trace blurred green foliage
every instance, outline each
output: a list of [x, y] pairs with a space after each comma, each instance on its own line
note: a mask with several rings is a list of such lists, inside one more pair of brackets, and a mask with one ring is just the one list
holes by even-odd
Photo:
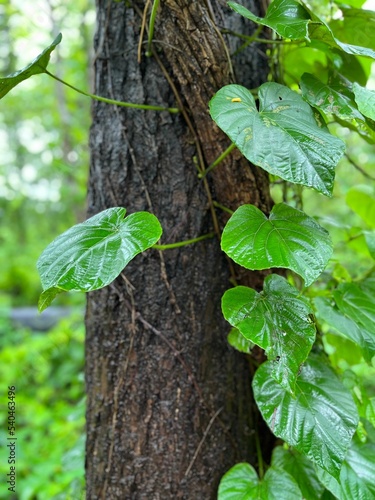
[[[0, 407], [0, 476], [4, 478], [9, 471], [7, 441], [7, 388], [13, 384], [16, 388], [15, 434], [17, 438], [16, 459], [16, 498], [22, 500], [78, 499], [83, 498], [84, 484], [84, 438], [85, 406], [83, 373], [84, 365], [84, 332], [81, 313], [63, 320], [48, 333], [39, 333], [20, 328], [15, 330], [3, 314], [0, 319], [0, 379], [2, 383]], [[9, 498], [6, 482], [0, 481], [0, 498]]]

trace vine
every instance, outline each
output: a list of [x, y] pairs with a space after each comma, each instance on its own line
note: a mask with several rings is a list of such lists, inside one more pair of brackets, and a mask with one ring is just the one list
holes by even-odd
[[[206, 181], [206, 177], [235, 147], [252, 163], [267, 171], [275, 179], [296, 187], [297, 209], [284, 202], [275, 204], [268, 218], [254, 205], [242, 205], [234, 213], [212, 200], [207, 190], [212, 210], [216, 207], [231, 214], [221, 237], [221, 247], [229, 259], [250, 270], [284, 268], [291, 272], [288, 280], [274, 273], [266, 277], [261, 293], [245, 286], [236, 286], [226, 291], [222, 299], [223, 315], [233, 328], [230, 334], [230, 345], [248, 354], [254, 344], [265, 350], [268, 360], [257, 368], [253, 380], [254, 397], [264, 419], [273, 433], [286, 444], [275, 448], [270, 466], [264, 463], [257, 435], [258, 471], [246, 463], [237, 464], [222, 477], [218, 494], [219, 500], [247, 498], [318, 499], [326, 488], [338, 499], [357, 498], [371, 499], [375, 496], [375, 470], [370, 458], [375, 446], [365, 429], [375, 419], [355, 399], [324, 356], [316, 334], [323, 324], [330, 325], [359, 347], [365, 360], [370, 364], [375, 354], [375, 308], [367, 299], [375, 293], [373, 269], [359, 281], [344, 280], [320, 296], [312, 297], [307, 288], [319, 279], [332, 255], [333, 247], [330, 235], [317, 221], [302, 210], [301, 187], [311, 188], [328, 197], [332, 195], [336, 165], [345, 153], [345, 144], [329, 132], [327, 119], [355, 130], [370, 143], [375, 143], [375, 92], [352, 81], [343, 61], [346, 55], [375, 59], [375, 52], [370, 46], [346, 44], [336, 37], [330, 26], [305, 5], [294, 0], [274, 0], [262, 19], [237, 3], [229, 2], [230, 8], [259, 26], [253, 36], [244, 38], [242, 49], [254, 42], [268, 43], [279, 51], [278, 62], [292, 45], [294, 50], [310, 47], [325, 54], [328, 61], [325, 80], [320, 80], [314, 73], [303, 73], [296, 88], [294, 75], [281, 74], [282, 83], [269, 82], [260, 86], [256, 94], [240, 85], [228, 85], [219, 90], [209, 103], [212, 118], [231, 140], [230, 146], [207, 168], [198, 160], [198, 177]], [[163, 229], [156, 217], [145, 211], [126, 216], [125, 208], [116, 207], [108, 209], [73, 227], [55, 239], [40, 256], [38, 266], [43, 288], [39, 303], [40, 311], [48, 307], [56, 296], [63, 291], [90, 291], [109, 285], [137, 254], [150, 248], [166, 250], [196, 243], [219, 234], [217, 223], [214, 232], [181, 242], [166, 245], [158, 244]], [[0, 98], [26, 78], [39, 73], [45, 73], [82, 94], [110, 104], [156, 111], [181, 112], [189, 124], [189, 118], [178, 100], [181, 109], [121, 102], [84, 92], [61, 80], [47, 70], [50, 54], [61, 40], [60, 36], [25, 69], [0, 80]], [[150, 18], [146, 55], [152, 55], [153, 28], [159, 1], [154, 0]], [[364, 236], [371, 255], [375, 259], [375, 238], [373, 233], [357, 233], [352, 238]], [[274, 40], [259, 39], [263, 26], [271, 29], [278, 38]], [[342, 7], [343, 16], [359, 16], [358, 9]], [[365, 22], [372, 18], [370, 12], [361, 10], [361, 19]], [[294, 283], [303, 280], [302, 290], [298, 290]], [[372, 474], [361, 473], [359, 465]], [[347, 154], [348, 161], [361, 169]], [[207, 431], [218, 413], [211, 418]]]

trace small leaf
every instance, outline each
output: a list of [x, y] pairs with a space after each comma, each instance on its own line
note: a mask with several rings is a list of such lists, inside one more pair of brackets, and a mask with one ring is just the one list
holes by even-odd
[[311, 20], [307, 11], [297, 2], [293, 0], [274, 0], [269, 6], [265, 17], [263, 18], [256, 16], [246, 8], [239, 4], [234, 2], [227, 2], [231, 8], [244, 17], [258, 24], [269, 27], [284, 38], [295, 40], [308, 39], [308, 24]]
[[370, 363], [372, 358], [375, 354], [375, 335], [367, 330], [361, 325], [359, 325], [334, 306], [331, 303], [328, 299], [321, 297], [314, 298], [314, 303], [317, 310], [318, 317], [322, 319], [332, 328], [360, 346], [365, 360]]
[[[311, 187], [329, 196], [332, 192], [335, 168], [344, 151], [344, 143], [330, 134], [322, 120], [302, 98], [299, 94], [282, 85], [274, 83], [266, 83], [259, 87], [259, 113], [252, 94], [241, 85], [228, 85], [219, 90], [210, 102], [210, 110], [212, 118], [229, 137], [248, 160], [269, 172], [291, 182]], [[242, 102], [232, 102], [233, 97], [239, 97]]]
[[353, 90], [355, 97], [356, 102], [360, 111], [366, 116], [375, 121], [375, 91], [362, 87], [354, 81], [353, 86]]
[[259, 489], [259, 480], [255, 469], [250, 465], [246, 463], [239, 463], [230, 469], [222, 478], [219, 485], [218, 496], [218, 500], [249, 500], [255, 498], [260, 498], [257, 496]]
[[357, 499], [370, 500], [375, 498], [375, 485], [374, 481], [375, 473], [375, 445], [371, 443], [361, 444], [353, 440], [352, 444], [342, 465], [339, 478], [335, 478], [326, 471], [318, 468], [318, 476], [320, 480], [328, 490], [332, 492], [338, 500], [350, 500]]
[[244, 205], [238, 208], [228, 221], [223, 231], [221, 245], [223, 251], [237, 263], [248, 269], [254, 270], [267, 269], [274, 267], [281, 267], [290, 269], [302, 276], [307, 286], [314, 282], [325, 268], [332, 253], [332, 244], [328, 232], [319, 225], [315, 220], [304, 213], [285, 204], [281, 203], [274, 206], [268, 219], [259, 209], [252, 205]]
[[343, 461], [358, 423], [358, 416], [357, 409], [350, 394], [341, 383], [332, 369], [315, 356], [311, 356], [302, 368], [301, 373], [296, 384], [295, 397], [284, 390], [272, 377], [272, 363], [268, 362], [262, 364], [258, 369], [253, 380], [254, 397], [263, 417], [274, 434], [288, 443], [337, 478]]
[[39, 298], [38, 303], [38, 310], [40, 313], [48, 307], [49, 307], [58, 294], [59, 294], [65, 291], [63, 290], [55, 287], [51, 287], [44, 291], [42, 293]]
[[50, 55], [57, 45], [61, 42], [62, 36], [60, 33], [51, 44], [38, 56], [27, 66], [21, 70], [11, 74], [6, 77], [0, 78], [0, 99], [4, 97], [9, 91], [23, 81], [27, 79], [36, 74], [44, 73], [46, 69], [50, 59]]
[[295, 479], [303, 495], [303, 498], [307, 500], [320, 500], [322, 494], [324, 490], [324, 486], [319, 482], [313, 463], [294, 449], [287, 449], [282, 446], [278, 446], [273, 450], [272, 457], [272, 466], [286, 471]]
[[240, 352], [242, 352], [248, 354], [250, 353], [252, 348], [254, 344], [244, 337], [237, 328], [232, 328], [227, 338], [229, 344], [234, 348]]
[[119, 207], [105, 210], [84, 222], [74, 226], [56, 238], [44, 251], [39, 258], [37, 266], [41, 279], [42, 285], [47, 297], [54, 293], [52, 289], [56, 288], [67, 291], [72, 290], [85, 292], [101, 288], [112, 282], [135, 256], [153, 245], [160, 237], [162, 230], [156, 217], [146, 212], [137, 212], [125, 218], [126, 209]]
[[351, 283], [341, 283], [333, 293], [334, 298], [341, 312], [353, 320], [360, 328], [364, 327], [370, 334], [375, 335], [375, 309], [374, 294], [372, 289], [366, 287], [366, 280], [361, 282]]
[[230, 469], [222, 478], [219, 487], [218, 496], [218, 500], [258, 500], [262, 499], [273, 500], [302, 500], [302, 495], [293, 477], [285, 471], [271, 466], [267, 471], [263, 479], [259, 480], [256, 472], [252, 466], [246, 463], [239, 463]]
[[374, 190], [371, 186], [367, 185], [357, 185], [350, 189], [347, 194], [346, 198], [346, 202], [348, 206], [364, 220], [371, 228], [375, 228], [375, 195]]
[[309, 317], [312, 311], [306, 300], [301, 297], [299, 291], [292, 286], [283, 278], [277, 275], [270, 275], [265, 279], [263, 292], [259, 293], [252, 289], [242, 286], [238, 286], [225, 292], [222, 301], [223, 314], [226, 320], [240, 331], [245, 338], [265, 349], [269, 360], [273, 362], [271, 375], [287, 390], [293, 392], [297, 375], [301, 365], [306, 359], [311, 349], [315, 339], [315, 328]]

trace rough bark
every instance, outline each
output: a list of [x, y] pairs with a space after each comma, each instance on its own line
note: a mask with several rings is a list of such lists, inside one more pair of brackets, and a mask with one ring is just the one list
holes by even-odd
[[[153, 249], [137, 257], [114, 283], [105, 289], [89, 294], [86, 314], [87, 454], [87, 499], [208, 499], [216, 497], [217, 485], [223, 473], [237, 461], [246, 460], [256, 465], [255, 433], [259, 431], [259, 417], [252, 401], [248, 360], [227, 345], [228, 327], [220, 312], [221, 294], [230, 286], [228, 265], [216, 238], [163, 253]], [[215, 170], [207, 183], [198, 178], [196, 164], [207, 166], [228, 147], [229, 141], [214, 125], [208, 114], [208, 101], [220, 87], [234, 80], [228, 55], [238, 41], [224, 39], [217, 27], [231, 26], [236, 31], [253, 28], [228, 12], [222, 2], [167, 0], [161, 2], [154, 34], [155, 56], [136, 61], [144, 2], [138, 0], [130, 4], [99, 0], [95, 66], [95, 93], [121, 100], [173, 106], [181, 102], [185, 112], [177, 115], [120, 108], [99, 103], [93, 104], [93, 123], [91, 133], [91, 161], [88, 202], [89, 216], [111, 206], [125, 206], [129, 213], [140, 210], [152, 211], [159, 219], [164, 229], [163, 242], [168, 243], [193, 238], [213, 230], [212, 209], [209, 196], [233, 209], [243, 203], [254, 203], [267, 212], [271, 206], [266, 175], [234, 153]], [[251, 48], [247, 68], [242, 53], [237, 78], [248, 87], [256, 87], [268, 74], [264, 57]], [[242, 280], [258, 288], [262, 280], [261, 274], [242, 275]], [[224, 223], [218, 211], [219, 224]]]

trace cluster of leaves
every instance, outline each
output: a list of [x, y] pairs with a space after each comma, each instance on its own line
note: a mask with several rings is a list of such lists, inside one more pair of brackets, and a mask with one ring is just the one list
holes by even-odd
[[[17, 477], [17, 495], [24, 500], [33, 499], [81, 498], [84, 490], [84, 441], [85, 407], [83, 368], [84, 364], [84, 329], [81, 316], [72, 316], [63, 320], [48, 333], [39, 333], [20, 328], [15, 329], [3, 316], [0, 323], [1, 342], [0, 349], [0, 376], [3, 381], [13, 381], [16, 388]], [[0, 416], [1, 440], [5, 444], [7, 435], [5, 434], [7, 413], [4, 408]], [[3, 452], [0, 464], [0, 472], [3, 478], [10, 471], [5, 454], [6, 447], [2, 446]], [[2, 481], [0, 487], [0, 498], [8, 498], [7, 481]]]
[[[248, 464], [237, 464], [222, 479], [219, 489], [219, 500], [247, 498], [300, 498], [319, 499], [326, 487], [338, 499], [371, 498], [375, 495], [373, 457], [375, 453], [373, 407], [374, 399], [358, 388], [357, 381], [350, 384], [338, 373], [323, 353], [321, 337], [316, 340], [316, 328], [329, 328], [358, 346], [359, 355], [370, 365], [375, 353], [374, 273], [353, 283], [350, 278], [331, 289], [325, 290], [313, 300], [281, 276], [271, 274], [265, 281], [263, 291], [259, 293], [250, 288], [239, 286], [227, 291], [222, 300], [223, 315], [235, 329], [231, 333], [230, 344], [247, 353], [254, 343], [265, 349], [269, 361], [258, 367], [253, 380], [254, 397], [263, 417], [274, 434], [285, 441], [286, 446], [275, 448], [271, 464], [263, 478]], [[230, 2], [230, 6], [241, 15], [271, 29], [285, 41], [286, 55], [292, 44], [295, 52], [308, 48], [324, 54], [326, 79], [322, 81], [321, 66], [317, 75], [305, 72], [298, 77], [300, 92], [293, 81], [291, 88], [278, 83], [265, 83], [258, 90], [258, 107], [251, 92], [239, 85], [229, 85], [220, 90], [210, 102], [211, 116], [242, 153], [254, 164], [290, 183], [310, 187], [327, 196], [332, 196], [336, 165], [344, 153], [344, 143], [330, 133], [326, 124], [328, 119], [353, 130], [372, 145], [375, 141], [375, 92], [351, 80], [346, 70], [352, 61], [361, 66], [357, 55], [375, 59], [375, 36], [369, 33], [367, 24], [374, 21], [374, 13], [352, 8], [342, 8], [343, 22], [356, 20], [356, 31], [361, 23], [370, 37], [361, 37], [362, 46], [346, 42], [352, 31], [341, 30], [342, 42], [330, 26], [303, 4], [292, 0], [273, 0], [264, 18], [258, 18], [241, 5]], [[301, 276], [306, 287], [314, 283], [326, 267], [332, 253], [331, 239], [327, 231], [301, 210], [281, 203], [274, 206], [268, 218], [254, 206], [246, 205], [239, 208], [228, 222], [222, 237], [222, 249], [237, 263], [249, 269], [287, 268]], [[366, 209], [354, 201], [351, 205], [369, 220], [369, 207], [375, 203], [367, 189], [368, 205]], [[370, 255], [374, 258], [373, 231], [366, 231], [364, 235]], [[366, 193], [353, 189], [348, 196], [352, 199]]]

